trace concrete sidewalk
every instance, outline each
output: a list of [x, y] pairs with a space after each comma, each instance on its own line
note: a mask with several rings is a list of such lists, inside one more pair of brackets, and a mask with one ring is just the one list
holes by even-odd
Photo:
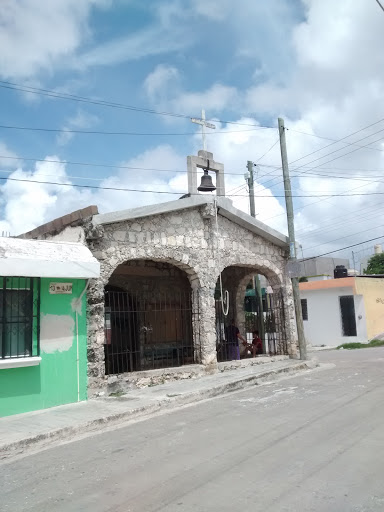
[[275, 379], [282, 374], [288, 374], [317, 367], [317, 361], [279, 360], [254, 366], [244, 367], [194, 379], [170, 382], [156, 386], [128, 392], [120, 397], [104, 397], [78, 403], [65, 405], [39, 411], [0, 418], [0, 460], [34, 449], [40, 449], [56, 442], [67, 441], [86, 433], [91, 433], [111, 427], [118, 427], [129, 421], [155, 413], [174, 409], [180, 406], [193, 403]]

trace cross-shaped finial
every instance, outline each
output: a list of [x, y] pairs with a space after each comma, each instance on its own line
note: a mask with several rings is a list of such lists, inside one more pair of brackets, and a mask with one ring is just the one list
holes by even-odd
[[202, 134], [203, 150], [205, 151], [207, 150], [206, 143], [206, 137], [205, 128], [215, 129], [216, 127], [215, 125], [206, 121], [205, 116], [205, 111], [206, 110], [202, 109], [201, 119], [194, 118], [190, 118], [193, 123], [201, 125], [202, 129]]

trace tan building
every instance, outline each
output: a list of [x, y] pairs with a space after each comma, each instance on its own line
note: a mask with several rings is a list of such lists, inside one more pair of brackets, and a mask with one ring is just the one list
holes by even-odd
[[380, 277], [372, 276], [373, 277], [364, 276], [364, 277], [355, 277], [355, 286], [356, 294], [364, 297], [364, 301], [366, 317], [367, 333], [368, 339], [371, 339], [384, 332], [384, 277]]

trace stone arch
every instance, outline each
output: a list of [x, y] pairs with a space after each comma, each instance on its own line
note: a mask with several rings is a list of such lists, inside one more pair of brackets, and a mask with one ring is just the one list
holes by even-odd
[[185, 272], [189, 280], [193, 290], [197, 289], [200, 285], [200, 277], [196, 268], [190, 264], [190, 259], [189, 255], [185, 253], [179, 254], [179, 251], [166, 248], [159, 249], [150, 247], [146, 249], [126, 249], [120, 248], [117, 254], [112, 255], [112, 257], [101, 262], [101, 271], [104, 284], [109, 281], [111, 276], [121, 264], [130, 261], [135, 261], [144, 260], [162, 263], [167, 263], [176, 267]]
[[190, 265], [190, 255], [185, 251], [181, 251], [169, 248], [134, 248], [114, 246], [107, 249], [103, 258], [100, 258], [101, 272], [100, 279], [91, 280], [88, 296], [88, 374], [90, 393], [94, 389], [99, 387], [105, 376], [105, 364], [104, 343], [105, 339], [104, 324], [105, 314], [104, 289], [116, 269], [125, 262], [142, 260], [169, 264], [184, 272], [187, 277], [192, 290], [193, 334], [193, 345], [197, 347], [196, 362], [201, 362], [200, 331], [197, 324], [201, 307], [199, 294], [200, 278], [197, 267]]
[[[244, 306], [245, 293], [247, 285], [253, 276], [257, 274], [261, 274], [265, 276], [273, 292], [270, 308], [270, 317], [279, 318], [278, 327], [279, 330], [278, 335], [279, 343], [276, 347], [276, 350], [267, 350], [267, 352], [290, 354], [294, 352], [292, 349], [291, 331], [292, 301], [289, 301], [289, 297], [292, 293], [289, 281], [278, 266], [272, 262], [266, 261], [256, 255], [249, 262], [249, 258], [241, 257], [231, 258], [232, 262], [228, 266], [228, 260], [222, 267], [222, 272], [223, 290], [228, 289], [230, 298], [229, 311], [228, 315], [225, 319], [221, 313], [216, 300], [216, 325], [228, 325], [233, 317], [241, 333], [245, 334], [245, 324], [246, 312]], [[263, 313], [261, 318], [265, 318]], [[222, 327], [220, 334], [222, 336]], [[236, 263], [232, 263], [235, 259]]]
[[[234, 267], [244, 269], [244, 272], [250, 274], [262, 274], [267, 278], [273, 289], [281, 289], [284, 285], [284, 278], [282, 268], [271, 262], [262, 258], [261, 256], [255, 255], [250, 257], [237, 255], [234, 257], [225, 259], [225, 263], [222, 263], [216, 278], [218, 280], [220, 272], [222, 274], [227, 267]], [[281, 266], [285, 260], [282, 259]]]
[[[104, 346], [105, 354], [105, 372], [109, 375], [120, 375], [124, 373], [180, 366], [200, 362], [201, 356], [198, 323], [196, 288], [199, 281], [196, 273], [185, 263], [181, 263], [172, 258], [152, 258], [134, 258], [122, 263], [114, 262], [116, 266], [110, 275], [105, 288], [105, 312], [108, 325], [106, 339]], [[108, 276], [105, 272], [104, 279]], [[109, 270], [113, 270], [111, 264]]]

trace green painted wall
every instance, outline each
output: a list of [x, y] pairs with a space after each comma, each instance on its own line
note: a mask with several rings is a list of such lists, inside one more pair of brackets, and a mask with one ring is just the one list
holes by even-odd
[[[0, 417], [35, 410], [78, 401], [77, 382], [77, 352], [76, 329], [76, 314], [72, 301], [80, 296], [86, 284], [86, 280], [78, 279], [53, 279], [41, 279], [40, 336], [40, 355], [42, 359], [40, 365], [32, 367], [5, 369], [0, 369]], [[87, 400], [87, 357], [86, 294], [84, 294], [78, 312], [79, 354], [79, 368], [80, 400]], [[51, 282], [64, 282], [73, 284], [72, 294], [49, 294], [49, 286]]]

